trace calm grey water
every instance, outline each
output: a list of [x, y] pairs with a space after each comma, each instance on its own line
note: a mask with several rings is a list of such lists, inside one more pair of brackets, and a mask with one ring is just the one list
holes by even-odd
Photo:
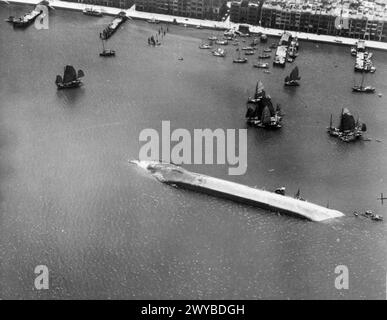
[[[384, 95], [353, 95], [349, 89], [355, 78], [352, 58], [347, 47], [302, 42], [300, 55], [296, 62], [301, 71], [302, 85], [294, 90], [283, 88], [283, 79], [293, 65], [266, 74], [252, 67], [252, 61], [245, 65], [234, 65], [232, 61], [234, 47], [228, 47], [229, 56], [219, 60], [197, 46], [211, 32], [172, 26], [160, 48], [147, 47], [146, 40], [159, 27], [136, 21], [126, 23], [109, 41], [109, 46], [117, 51], [117, 58], [100, 59], [98, 34], [112, 17], [92, 18], [75, 12], [56, 10], [50, 17], [50, 29], [38, 31], [32, 26], [24, 30], [15, 30], [3, 21], [9, 14], [20, 15], [30, 7], [1, 5], [0, 10], [0, 264], [0, 297], [7, 299], [83, 298], [244, 299], [334, 299], [365, 298], [384, 299], [386, 295], [386, 224], [353, 217], [351, 211], [370, 209], [385, 215], [385, 208], [376, 199], [382, 191], [387, 194], [386, 176], [387, 134], [387, 53], [375, 51], [373, 58], [378, 71], [366, 79]], [[172, 188], [159, 183], [136, 167], [128, 165], [128, 159], [138, 158], [140, 131], [145, 128], [161, 129], [161, 120], [170, 120], [172, 128], [244, 128], [245, 101], [259, 79], [286, 114], [283, 129], [277, 132], [248, 129], [248, 169], [246, 175], [229, 177], [225, 165], [184, 166], [188, 169], [250, 185], [270, 189], [284, 185], [291, 194], [300, 188], [303, 196], [311, 201], [346, 212], [346, 217], [327, 223], [314, 223], [269, 212], [200, 194]], [[325, 131], [331, 112], [337, 122], [341, 107], [348, 107], [367, 124], [372, 141], [346, 144], [329, 137]], [[85, 71], [85, 86], [78, 90], [57, 91], [53, 81], [67, 63]], [[43, 264], [50, 269], [50, 290], [34, 291], [34, 267]], [[349, 291], [337, 291], [334, 286], [336, 265], [346, 265], [349, 269]]]

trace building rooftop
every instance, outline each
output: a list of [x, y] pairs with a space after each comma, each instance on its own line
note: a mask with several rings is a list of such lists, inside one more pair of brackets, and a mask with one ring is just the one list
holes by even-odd
[[[285, 10], [291, 12], [309, 12], [312, 14], [316, 14], [337, 16], [341, 16], [344, 18], [365, 19], [372, 20], [387, 20], [387, 0], [361, 1], [363, 0], [282, 0], [265, 0], [262, 8], [271, 9], [275, 9], [280, 11]], [[244, 0], [233, 1], [233, 3], [243, 3], [244, 5], [255, 6], [259, 6], [259, 0], [253, 0], [248, 2]]]

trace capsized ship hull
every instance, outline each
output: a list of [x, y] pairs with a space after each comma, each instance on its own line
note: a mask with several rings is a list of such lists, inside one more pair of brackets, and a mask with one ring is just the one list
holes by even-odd
[[314, 221], [322, 221], [343, 216], [345, 215], [341, 212], [327, 208], [308, 202], [266, 191], [250, 187], [229, 181], [191, 172], [180, 167], [172, 164], [153, 161], [138, 161], [134, 160], [130, 161], [145, 169], [160, 181], [164, 183], [178, 186], [208, 194], [255, 206], [262, 208], [294, 215]]

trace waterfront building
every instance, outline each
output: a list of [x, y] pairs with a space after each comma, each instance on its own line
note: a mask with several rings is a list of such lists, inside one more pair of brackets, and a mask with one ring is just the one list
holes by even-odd
[[134, 4], [135, 0], [62, 0], [65, 1], [80, 3], [85, 4], [96, 5], [112, 7], [120, 8], [124, 9], [128, 9]]
[[380, 41], [387, 41], [387, 0], [364, 1], [318, 0], [320, 1], [297, 0], [238, 0], [231, 3], [230, 14], [230, 21], [237, 23], [245, 23], [270, 28], [302, 32], [306, 32], [319, 34], [349, 37], [353, 38]]
[[227, 11], [226, 0], [135, 0], [135, 10], [142, 11], [180, 16], [192, 18], [215, 20], [221, 20], [221, 19]]

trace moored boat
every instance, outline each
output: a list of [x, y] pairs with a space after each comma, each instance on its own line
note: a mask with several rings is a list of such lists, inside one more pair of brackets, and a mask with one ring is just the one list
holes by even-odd
[[241, 57], [241, 53], [240, 55], [241, 51], [240, 50], [236, 50], [237, 53], [238, 51], [238, 57], [233, 59], [233, 63], [247, 63], [248, 59], [244, 57]]
[[258, 62], [253, 65], [253, 67], [257, 68], [268, 69], [269, 67], [269, 63], [266, 63], [262, 62], [262, 57], [261, 59], [259, 54], [258, 57]]
[[103, 15], [102, 10], [100, 9], [95, 8], [91, 7], [87, 7], [83, 10], [83, 14], [86, 15], [100, 17], [104, 16]]
[[254, 55], [255, 51], [254, 53], [254, 50], [245, 50], [244, 53], [246, 55]]
[[220, 45], [228, 45], [228, 40], [224, 39], [219, 39], [215, 41], [215, 44]]
[[268, 38], [266, 34], [262, 34], [260, 37], [260, 41], [263, 43], [266, 43], [268, 40]]
[[210, 44], [206, 43], [203, 43], [199, 45], [199, 48], [202, 49], [212, 49], [212, 46]]
[[213, 56], [220, 57], [225, 57], [226, 55], [226, 53], [224, 49], [222, 48], [218, 48], [213, 51], [212, 52]]
[[260, 54], [259, 53], [258, 58], [263, 59], [268, 59], [272, 56], [269, 54]]
[[160, 22], [161, 21], [157, 20], [153, 17], [152, 19], [147, 20], [148, 23], [155, 24], [159, 24]]

